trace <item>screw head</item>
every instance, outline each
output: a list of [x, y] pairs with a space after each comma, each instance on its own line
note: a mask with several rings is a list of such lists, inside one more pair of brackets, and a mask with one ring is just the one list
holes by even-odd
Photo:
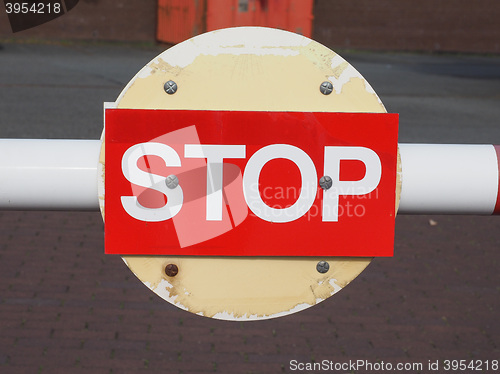
[[328, 271], [330, 267], [328, 262], [324, 261], [319, 261], [316, 267], [316, 268], [318, 272], [323, 274], [327, 272], [329, 272]]
[[177, 85], [174, 81], [170, 80], [164, 84], [164, 89], [166, 93], [170, 95], [174, 94], [177, 90], [178, 86]]
[[328, 95], [332, 93], [333, 89], [333, 84], [330, 82], [328, 81], [324, 81], [326, 82], [321, 83], [320, 88], [320, 92], [325, 95]]
[[178, 178], [174, 175], [170, 175], [166, 177], [165, 182], [168, 188], [170, 189], [174, 189], [179, 185], [179, 181]]
[[323, 190], [327, 190], [332, 187], [333, 182], [332, 181], [331, 177], [327, 176], [322, 176], [319, 181], [320, 188], [321, 187]]
[[178, 274], [179, 270], [177, 265], [173, 264], [168, 264], [165, 268], [165, 272], [167, 276], [172, 277], [176, 276]]

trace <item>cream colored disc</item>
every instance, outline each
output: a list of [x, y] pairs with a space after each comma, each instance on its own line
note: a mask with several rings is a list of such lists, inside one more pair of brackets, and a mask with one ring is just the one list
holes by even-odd
[[[303, 36], [279, 30], [253, 27], [244, 27], [215, 31], [192, 38], [165, 51], [143, 68], [130, 82], [117, 99], [117, 108], [263, 111], [336, 112], [386, 112], [383, 104], [365, 79], [347, 62], [328, 48]], [[170, 256], [125, 256], [124, 260], [135, 275], [147, 286], [162, 298], [181, 308], [197, 314], [218, 319], [237, 320], [263, 319], [286, 315], [310, 307], [335, 294], [355, 278], [370, 263], [371, 258], [250, 257], [238, 258]], [[175, 81], [179, 90], [171, 95], [165, 93], [164, 84], [170, 80]], [[334, 92], [324, 96], [319, 89], [323, 81], [331, 81]], [[179, 269], [178, 275], [166, 276], [165, 266], [174, 263]], [[316, 266], [319, 261], [327, 261], [331, 268], [324, 274], [318, 272]], [[104, 193], [100, 195], [101, 211], [104, 212]], [[105, 161], [103, 149], [101, 153], [102, 168]], [[99, 190], [103, 191], [104, 181], [102, 176]]]

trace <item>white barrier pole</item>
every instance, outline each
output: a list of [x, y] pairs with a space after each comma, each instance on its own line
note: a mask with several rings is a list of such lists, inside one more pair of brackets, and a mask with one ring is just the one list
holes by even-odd
[[[0, 139], [0, 209], [21, 210], [98, 210], [97, 167], [101, 144], [100, 140], [53, 140], [21, 139]], [[500, 214], [499, 191], [499, 172], [498, 147], [490, 145], [399, 144], [401, 156], [402, 180], [402, 190], [398, 214]]]
[[0, 209], [19, 210], [98, 210], [97, 173], [97, 167], [101, 144], [100, 140], [59, 140], [25, 139], [0, 139]]
[[498, 213], [499, 170], [498, 153], [498, 147], [491, 145], [454, 145], [432, 144], [400, 144], [402, 176], [402, 190], [398, 214], [491, 214]]

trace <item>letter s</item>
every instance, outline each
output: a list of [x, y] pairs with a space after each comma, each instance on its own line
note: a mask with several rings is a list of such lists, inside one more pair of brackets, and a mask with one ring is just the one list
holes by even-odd
[[122, 158], [122, 171], [125, 178], [133, 184], [155, 190], [167, 196], [167, 202], [163, 207], [157, 208], [148, 208], [141, 205], [136, 196], [121, 196], [122, 206], [129, 215], [138, 220], [150, 222], [158, 222], [170, 219], [176, 215], [181, 209], [183, 202], [183, 192], [180, 185], [173, 189], [169, 189], [166, 185], [165, 181], [165, 177], [146, 172], [140, 169], [137, 164], [138, 161], [141, 157], [151, 155], [157, 156], [163, 159], [167, 167], [180, 167], [181, 163], [180, 159], [176, 151], [168, 145], [160, 143], [148, 142], [134, 145], [125, 152]]

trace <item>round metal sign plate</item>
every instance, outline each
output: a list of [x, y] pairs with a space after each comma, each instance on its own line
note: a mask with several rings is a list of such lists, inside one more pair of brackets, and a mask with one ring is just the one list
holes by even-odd
[[[385, 113], [385, 108], [369, 84], [348, 62], [326, 47], [305, 37], [285, 31], [255, 27], [241, 27], [210, 32], [193, 38], [168, 49], [145, 66], [128, 84], [116, 101], [116, 108], [264, 111], [326, 112], [360, 112]], [[319, 303], [342, 289], [367, 267], [372, 258], [336, 257], [202, 257], [179, 256], [123, 256], [125, 263], [142, 282], [159, 296], [178, 307], [199, 315], [226, 320], [254, 320], [272, 318], [297, 312]], [[104, 212], [104, 173], [100, 179], [100, 211]], [[325, 238], [324, 246], [335, 246], [335, 239]], [[100, 159], [103, 170], [105, 163], [103, 148]]]

